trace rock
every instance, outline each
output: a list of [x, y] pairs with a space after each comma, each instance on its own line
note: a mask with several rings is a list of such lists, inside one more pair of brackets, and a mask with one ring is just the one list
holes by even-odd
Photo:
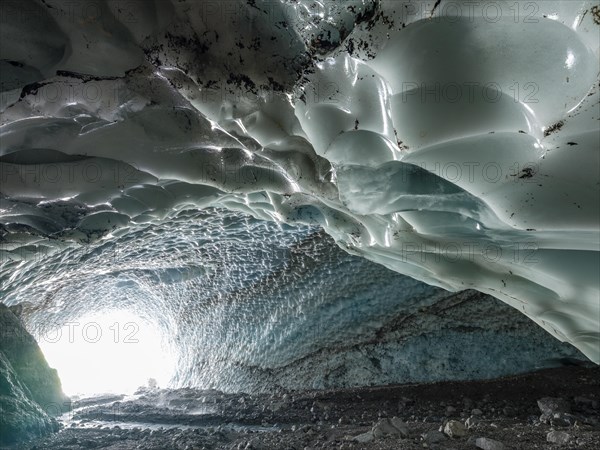
[[285, 408], [286, 406], [284, 402], [273, 402], [270, 406], [270, 410], [274, 412], [278, 412]]
[[600, 425], [600, 421], [597, 417], [593, 416], [589, 416], [591, 417], [581, 417], [581, 422], [586, 424], [589, 425], [596, 426]]
[[450, 437], [456, 438], [458, 437], [462, 437], [467, 435], [467, 431], [465, 427], [461, 422], [454, 420], [449, 420], [444, 427], [444, 433]]
[[566, 413], [570, 412], [570, 404], [566, 400], [561, 398], [556, 398], [546, 397], [537, 401], [538, 406], [543, 415], [552, 416], [556, 413]]
[[576, 417], [569, 414], [570, 410], [571, 410], [569, 402], [564, 399], [560, 398], [545, 397], [537, 401], [539, 409], [542, 413], [539, 420], [544, 423], [548, 423], [553, 426], [566, 427], [575, 423]]
[[370, 431], [365, 433], [364, 433], [354, 437], [353, 440], [354, 440], [360, 443], [366, 443], [370, 442], [374, 440], [374, 436], [372, 432]]
[[559, 427], [567, 427], [575, 425], [578, 419], [577, 417], [571, 414], [567, 413], [555, 413], [551, 418], [543, 414], [539, 419], [544, 422], [549, 422], [552, 426]]
[[508, 406], [502, 409], [503, 413], [503, 414], [508, 417], [515, 417], [517, 414], [516, 410], [512, 407]]
[[475, 442], [476, 447], [481, 449], [484, 450], [505, 450], [506, 447], [500, 442], [495, 440], [484, 437], [480, 438], [477, 438]]
[[375, 438], [379, 438], [383, 437], [387, 435], [395, 435], [404, 438], [408, 437], [408, 429], [405, 423], [404, 423], [399, 418], [395, 417], [391, 419], [380, 419], [375, 425], [372, 430], [372, 433]]
[[479, 409], [473, 409], [471, 413], [474, 416], [479, 416], [483, 415], [483, 412]]
[[428, 444], [434, 444], [442, 442], [446, 440], [447, 439], [445, 435], [441, 432], [437, 430], [432, 430], [422, 435], [424, 441]]
[[400, 434], [404, 437], [408, 437], [409, 432], [408, 427], [408, 425], [399, 418], [394, 416], [391, 420], [392, 425], [399, 430]]
[[548, 433], [546, 438], [548, 442], [555, 444], [562, 445], [566, 444], [568, 443], [570, 439], [570, 435], [568, 433], [560, 431], [552, 431]]
[[474, 427], [479, 423], [479, 419], [473, 416], [471, 416], [465, 420], [465, 425], [468, 430]]

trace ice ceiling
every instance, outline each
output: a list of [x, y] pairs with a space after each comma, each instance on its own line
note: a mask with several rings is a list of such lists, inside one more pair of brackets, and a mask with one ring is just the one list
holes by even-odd
[[[450, 290], [474, 289], [491, 294], [519, 310], [560, 340], [571, 343], [595, 362], [600, 362], [599, 93], [598, 79], [600, 6], [591, 1], [345, 1], [94, 1], [25, 0], [1, 3], [0, 53], [1, 273], [3, 303], [31, 305], [32, 323], [78, 316], [91, 309], [126, 308], [165, 330], [186, 325], [173, 317], [189, 317], [189, 331], [171, 334], [201, 343], [222, 329], [217, 325], [227, 320], [257, 320], [275, 278], [281, 305], [268, 313], [274, 325], [261, 328], [283, 354], [297, 342], [286, 318], [295, 310], [323, 328], [334, 312], [308, 306], [325, 291], [333, 296], [336, 278], [319, 275], [311, 285], [313, 261], [337, 255], [320, 233], [322, 228], [342, 249], [424, 282]], [[225, 333], [221, 344], [242, 356], [253, 352], [251, 336], [230, 343]], [[189, 367], [180, 383], [212, 376], [201, 368]], [[187, 355], [182, 361], [217, 358], [219, 354]], [[171, 342], [172, 349], [190, 351], [191, 347]], [[344, 335], [333, 327], [331, 338]]]

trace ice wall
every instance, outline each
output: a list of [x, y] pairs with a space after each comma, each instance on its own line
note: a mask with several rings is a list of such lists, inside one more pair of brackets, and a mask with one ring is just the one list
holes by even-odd
[[[493, 295], [522, 312], [560, 340], [570, 342], [595, 362], [600, 362], [599, 235], [599, 172], [598, 6], [589, 1], [517, 2], [378, 1], [320, 2], [288, 1], [146, 1], [142, 2], [32, 0], [2, 3], [0, 46], [2, 196], [1, 200], [3, 276], [15, 281], [50, 253], [67, 265], [69, 250], [97, 241], [109, 243], [138, 225], [160, 223], [178, 210], [214, 206], [247, 213], [261, 219], [321, 226], [342, 248], [417, 279], [450, 290], [474, 289]], [[3, 300], [10, 304], [26, 294], [5, 292]]]
[[[252, 392], [273, 391], [282, 388], [296, 390], [444, 380], [490, 378], [559, 365], [564, 358], [585, 359], [573, 346], [558, 342], [516, 310], [491, 297], [470, 290], [456, 294], [421, 283], [340, 249], [322, 230], [304, 226], [288, 226], [221, 209], [181, 210], [155, 224], [130, 225], [120, 236], [68, 249], [20, 264], [18, 271], [2, 271], [2, 297], [22, 306], [22, 313], [49, 359], [59, 370], [65, 389], [115, 389], [113, 378], [123, 387], [131, 377], [134, 389], [163, 367], [173, 375], [172, 385]], [[88, 381], [98, 372], [104, 375], [92, 385], [73, 379], [73, 372]], [[96, 335], [116, 344], [106, 353]], [[147, 349], [148, 362], [128, 363]], [[153, 329], [152, 341], [142, 330]], [[133, 317], [124, 319], [119, 312], [126, 311]], [[104, 324], [96, 315], [110, 316]], [[147, 372], [135, 372], [142, 366]], [[159, 378], [162, 387], [167, 378]], [[163, 352], [172, 358], [161, 358]]]

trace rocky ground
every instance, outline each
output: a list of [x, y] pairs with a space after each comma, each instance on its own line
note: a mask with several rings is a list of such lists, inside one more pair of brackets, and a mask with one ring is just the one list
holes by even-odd
[[133, 397], [106, 397], [76, 402], [73, 411], [63, 417], [64, 428], [55, 435], [12, 448], [21, 449], [211, 449], [429, 449], [582, 449], [597, 450], [600, 446], [600, 367], [565, 366], [529, 374], [488, 381], [421, 384], [273, 395], [224, 394], [216, 391], [178, 390], [143, 390]]

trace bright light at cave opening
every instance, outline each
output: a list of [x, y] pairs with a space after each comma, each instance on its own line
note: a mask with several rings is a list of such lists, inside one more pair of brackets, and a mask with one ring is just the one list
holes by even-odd
[[132, 394], [138, 387], [146, 385], [150, 379], [155, 379], [159, 387], [165, 387], [173, 374], [175, 361], [162, 341], [159, 329], [153, 324], [127, 311], [111, 311], [82, 317], [40, 337], [39, 344], [50, 366], [57, 369], [66, 395], [90, 395], [104, 393]]

